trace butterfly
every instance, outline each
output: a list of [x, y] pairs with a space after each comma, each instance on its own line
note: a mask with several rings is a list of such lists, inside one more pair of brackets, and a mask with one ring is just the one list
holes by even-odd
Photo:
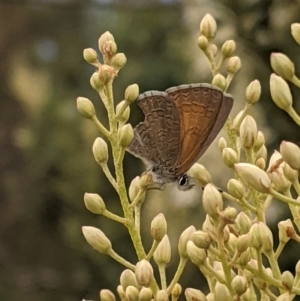
[[134, 138], [129, 146], [128, 151], [137, 157], [143, 160], [157, 183], [165, 184], [171, 182], [177, 182], [178, 186], [180, 190], [187, 190], [191, 188], [190, 180], [186, 173], [191, 167], [203, 154], [212, 142], [223, 126], [230, 112], [233, 105], [233, 99], [231, 95], [224, 93], [217, 87], [203, 83], [183, 85], [170, 88], [164, 92], [158, 91], [149, 91], [139, 95], [137, 99], [137, 103], [145, 115], [145, 120], [137, 125], [134, 130]]

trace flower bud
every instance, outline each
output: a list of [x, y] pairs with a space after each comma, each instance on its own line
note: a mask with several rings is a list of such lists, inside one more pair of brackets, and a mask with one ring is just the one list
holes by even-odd
[[125, 291], [126, 295], [128, 301], [136, 301], [138, 300], [139, 292], [139, 291], [136, 287], [132, 286], [129, 285], [126, 289]]
[[106, 289], [102, 289], [100, 292], [100, 300], [103, 301], [115, 301], [116, 299], [114, 295], [110, 290]]
[[110, 32], [106, 31], [105, 33], [101, 35], [98, 41], [98, 45], [99, 49], [103, 55], [111, 55], [116, 53], [116, 47], [114, 38]]
[[282, 109], [282, 110], [286, 110], [290, 108], [292, 105], [293, 101], [289, 86], [283, 78], [273, 73], [270, 77], [270, 91], [272, 99], [278, 107]]
[[131, 202], [133, 202], [139, 191], [141, 189], [140, 184], [140, 177], [138, 176], [134, 178], [131, 183], [129, 187], [129, 192], [128, 190], [129, 197]]
[[232, 300], [232, 298], [228, 289], [226, 286], [227, 285], [222, 284], [219, 282], [217, 282], [215, 286], [214, 295], [215, 293], [215, 300], [230, 301]]
[[270, 57], [270, 60], [272, 68], [275, 72], [276, 74], [280, 76], [284, 79], [287, 80], [291, 80], [293, 77], [295, 73], [295, 68], [293, 63], [285, 54], [281, 53], [272, 53]]
[[257, 132], [257, 137], [255, 142], [254, 145], [254, 150], [257, 152], [265, 143], [265, 141], [264, 134], [260, 131]]
[[167, 230], [167, 224], [164, 214], [160, 213], [152, 220], [151, 225], [151, 235], [153, 239], [159, 242], [161, 241], [166, 234]]
[[230, 57], [228, 60], [226, 68], [227, 69], [227, 73], [231, 74], [235, 74], [240, 70], [241, 66], [241, 61], [239, 57], [237, 56], [233, 56], [235, 57]]
[[198, 39], [198, 46], [202, 51], [203, 49], [203, 51], [207, 49], [208, 45], [208, 39], [203, 35], [201, 35]]
[[220, 192], [210, 183], [205, 186], [203, 193], [202, 200], [202, 204], [204, 209], [207, 214], [213, 217], [219, 214], [219, 213], [223, 208], [223, 200]]
[[213, 57], [215, 57], [217, 54], [218, 49], [216, 45], [214, 44], [209, 44], [207, 51], [210, 52]]
[[246, 278], [240, 275], [237, 275], [232, 279], [231, 284], [232, 288], [236, 295], [240, 296], [245, 293], [248, 287], [248, 283]]
[[232, 55], [236, 48], [236, 44], [235, 44], [234, 40], [227, 40], [222, 46], [221, 51], [222, 55], [226, 58], [230, 57]]
[[228, 207], [225, 208], [222, 213], [227, 219], [231, 220], [235, 220], [236, 216], [237, 216], [237, 212], [236, 208], [228, 206]]
[[124, 100], [123, 99], [116, 107], [116, 116], [118, 116], [118, 121], [124, 124], [128, 121], [130, 114], [130, 107], [128, 106], [126, 106], [126, 109], [120, 114], [121, 109], [126, 105], [126, 101]]
[[204, 249], [208, 249], [212, 241], [212, 240], [209, 234], [206, 232], [199, 230], [192, 234], [191, 239], [198, 248]]
[[111, 242], [110, 241], [101, 230], [94, 227], [88, 226], [83, 226], [82, 229], [83, 234], [88, 243], [96, 250], [101, 253], [106, 254], [110, 253], [109, 252], [112, 248]]
[[267, 173], [256, 166], [251, 164], [245, 163], [238, 163], [236, 164], [235, 165], [235, 169], [243, 181], [244, 181], [252, 187], [259, 192], [264, 193], [268, 193], [271, 187], [271, 181]]
[[206, 300], [209, 301], [215, 301], [214, 294], [215, 293], [210, 293], [206, 296]]
[[231, 148], [227, 147], [223, 149], [222, 154], [223, 162], [230, 168], [231, 168], [235, 165], [234, 164], [238, 162], [238, 158], [237, 153]]
[[97, 53], [94, 49], [90, 48], [86, 48], [86, 50], [85, 48], [83, 52], [83, 56], [85, 60], [85, 61], [91, 64], [96, 63], [98, 62], [98, 58]]
[[285, 162], [289, 164], [292, 169], [299, 170], [300, 168], [300, 148], [295, 144], [290, 142], [284, 141], [283, 140], [280, 146], [280, 152]]
[[258, 158], [255, 163], [256, 166], [263, 170], [265, 169], [266, 165], [266, 163], [264, 159], [262, 158]]
[[245, 213], [241, 211], [237, 216], [236, 221], [236, 223], [239, 227], [241, 235], [242, 234], [247, 234], [249, 231], [251, 227], [251, 223], [252, 224], [250, 219]]
[[283, 171], [281, 167], [280, 167], [275, 170], [271, 172], [270, 173], [270, 177], [276, 191], [282, 192], [286, 192], [289, 188], [290, 189], [291, 184], [290, 181], [287, 180], [283, 173]]
[[245, 190], [243, 184], [239, 181], [235, 179], [230, 179], [227, 184], [227, 188], [229, 193], [234, 197], [238, 199], [240, 199], [244, 196], [245, 192]]
[[150, 284], [153, 278], [153, 269], [150, 263], [145, 259], [143, 259], [136, 264], [135, 274], [137, 282], [139, 285], [148, 287]]
[[196, 230], [194, 226], [190, 226], [184, 230], [180, 236], [178, 244], [178, 251], [180, 256], [184, 258], [186, 258], [188, 257], [187, 250], [187, 242], [191, 239], [192, 235]]
[[178, 299], [182, 291], [182, 288], [180, 284], [178, 283], [176, 283], [173, 288], [171, 292], [172, 298]]
[[134, 84], [130, 85], [126, 88], [124, 96], [125, 101], [126, 101], [130, 103], [134, 102], [137, 98], [139, 93], [139, 88], [137, 84]]
[[98, 194], [90, 193], [85, 193], [84, 196], [84, 201], [86, 208], [90, 211], [95, 214], [103, 214], [106, 209], [105, 204], [102, 198]]
[[291, 26], [291, 33], [295, 41], [300, 45], [300, 23], [293, 23]]
[[248, 247], [248, 249], [240, 254], [236, 261], [236, 263], [242, 266], [244, 266], [248, 264], [251, 259], [250, 247], [249, 249]]
[[273, 238], [272, 233], [265, 223], [261, 222], [256, 222], [258, 223], [254, 223], [250, 229], [249, 235], [250, 239], [250, 245], [255, 248], [257, 249], [261, 249], [265, 252], [269, 252], [273, 247]]
[[245, 149], [253, 147], [258, 135], [257, 126], [255, 121], [253, 117], [249, 115], [247, 115], [242, 122], [240, 128], [240, 136], [242, 145]]
[[106, 142], [101, 138], [99, 137], [95, 139], [92, 149], [95, 160], [98, 164], [106, 164], [108, 160], [108, 150]]
[[295, 231], [294, 227], [290, 219], [288, 219], [284, 221], [280, 221], [278, 224], [279, 234], [279, 238], [280, 242], [285, 243], [287, 243], [290, 239], [294, 237], [296, 232]]
[[234, 234], [230, 233], [229, 234], [229, 238], [228, 243], [230, 247], [234, 250], [236, 249], [237, 242], [237, 238]]
[[257, 102], [260, 98], [261, 94], [261, 85], [259, 81], [257, 80], [253, 80], [247, 87], [245, 93], [245, 99], [248, 104], [253, 104]]
[[154, 260], [158, 266], [166, 266], [169, 262], [171, 258], [171, 247], [169, 239], [167, 235], [165, 235], [159, 244], [153, 255]]
[[141, 301], [151, 301], [151, 300], [153, 297], [152, 290], [150, 288], [142, 287], [139, 293], [139, 295], [138, 300]]
[[236, 116], [233, 120], [232, 124], [232, 128], [236, 130], [239, 130], [238, 126], [241, 122], [243, 120], [239, 120], [241, 119], [244, 112], [242, 109]]
[[119, 296], [121, 301], [125, 301], [126, 300], [126, 296], [125, 292], [120, 284], [119, 286], [118, 284], [117, 288], [117, 292]]
[[101, 82], [99, 78], [99, 74], [98, 72], [94, 72], [91, 77], [90, 80], [90, 84], [94, 90], [99, 91], [103, 89], [104, 87], [103, 83]]
[[200, 34], [201, 34], [207, 38], [209, 40], [215, 37], [216, 32], [217, 28], [217, 25], [215, 20], [210, 14], [206, 14], [202, 20], [201, 19], [200, 28]]
[[212, 81], [212, 86], [215, 86], [219, 88], [223, 91], [225, 91], [227, 87], [227, 85], [226, 80], [224, 76], [218, 73], [218, 74], [215, 75]]
[[118, 53], [112, 58], [111, 63], [112, 67], [116, 70], [119, 70], [126, 64], [127, 60], [126, 55], [125, 57], [124, 53]]
[[236, 249], [239, 254], [240, 254], [246, 251], [250, 246], [250, 239], [248, 234], [245, 234], [241, 235], [237, 238]]
[[116, 71], [110, 66], [105, 64], [100, 66], [98, 71], [100, 82], [105, 85], [106, 84], [110, 81], [113, 80], [116, 75]]
[[291, 293], [288, 292], [284, 293], [278, 296], [275, 300], [276, 301], [288, 301], [292, 300], [290, 298], [290, 294]]
[[185, 291], [185, 296], [187, 301], [207, 301], [206, 297], [205, 296], [202, 292], [202, 291], [192, 288], [186, 288]]
[[166, 290], [161, 290], [157, 291], [157, 292], [155, 296], [155, 301], [168, 301], [168, 294]]
[[294, 278], [294, 277], [291, 272], [287, 271], [284, 271], [281, 276], [282, 283], [283, 287], [284, 287], [288, 290], [291, 290], [293, 288]]
[[120, 277], [120, 283], [124, 291], [126, 291], [126, 288], [129, 286], [133, 286], [137, 288], [139, 288], [139, 286], [136, 280], [136, 278], [134, 272], [128, 269], [125, 269], [122, 273]]
[[93, 103], [87, 98], [82, 97], [78, 97], [77, 100], [77, 109], [81, 115], [88, 119], [92, 118], [95, 114], [95, 109]]
[[299, 173], [298, 171], [293, 169], [285, 162], [283, 165], [283, 169], [282, 169], [285, 176], [289, 181], [293, 183], [297, 181], [299, 177]]
[[198, 181], [201, 186], [203, 185], [204, 186], [209, 183], [210, 183], [212, 179], [210, 174], [204, 166], [200, 164], [196, 163], [189, 169], [189, 170], [187, 174], [191, 177]]
[[198, 248], [193, 242], [193, 241], [189, 240], [187, 244], [187, 253], [190, 259], [194, 264], [198, 266], [202, 265], [204, 261], [205, 261], [207, 256], [205, 250], [203, 249]]
[[207, 213], [204, 223], [203, 221], [202, 230], [205, 232], [209, 234], [210, 233], [214, 233], [215, 230], [210, 217]]
[[218, 147], [221, 152], [223, 151], [223, 149], [227, 147], [227, 143], [224, 137], [221, 137], [218, 142]]
[[118, 134], [119, 142], [120, 145], [125, 148], [129, 146], [131, 143], [134, 137], [134, 132], [131, 124], [128, 123], [128, 124], [123, 125], [119, 130]]
[[266, 161], [267, 157], [267, 150], [265, 145], [264, 145], [257, 151], [256, 155], [256, 159], [261, 158], [265, 159], [263, 160]]

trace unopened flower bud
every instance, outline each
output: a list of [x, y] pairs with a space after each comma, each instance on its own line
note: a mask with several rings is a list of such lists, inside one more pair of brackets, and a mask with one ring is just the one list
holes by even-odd
[[268, 193], [271, 187], [271, 182], [270, 178], [267, 173], [256, 166], [251, 164], [245, 163], [239, 163], [235, 164], [235, 166], [236, 171], [242, 179], [244, 181], [247, 183], [256, 190], [262, 193]]
[[239, 265], [244, 266], [248, 264], [251, 259], [251, 255], [250, 248], [247, 249], [247, 250], [241, 253], [238, 257], [236, 261]]
[[259, 81], [257, 80], [253, 80], [247, 87], [245, 93], [245, 99], [247, 103], [252, 104], [256, 103], [259, 99], [261, 95], [261, 85]]
[[134, 84], [130, 85], [126, 88], [124, 96], [125, 101], [126, 101], [130, 103], [134, 102], [137, 98], [139, 93], [139, 88], [137, 84]]
[[91, 64], [98, 62], [98, 58], [97, 53], [94, 49], [90, 48], [86, 48], [86, 50], [85, 48], [83, 52], [83, 56], [85, 60], [85, 61]]
[[125, 291], [126, 295], [128, 301], [138, 301], [139, 291], [135, 286], [133, 286], [129, 285], [129, 287], [128, 285]]
[[125, 269], [121, 274], [120, 279], [120, 283], [124, 291], [126, 291], [126, 288], [129, 286], [133, 286], [137, 288], [139, 288], [139, 286], [136, 280], [136, 278], [134, 272], [128, 269]]
[[279, 234], [279, 240], [283, 243], [287, 243], [290, 239], [294, 237], [296, 232], [295, 231], [294, 227], [290, 219], [288, 219], [284, 221], [280, 221], [278, 224]]
[[240, 199], [244, 196], [245, 190], [243, 184], [239, 181], [235, 179], [230, 179], [227, 184], [227, 188], [229, 193], [234, 197], [238, 199]]
[[161, 290], [157, 291], [157, 292], [155, 296], [155, 301], [168, 301], [168, 294], [166, 290]]
[[218, 73], [218, 74], [215, 75], [212, 81], [212, 85], [217, 87], [221, 89], [223, 91], [225, 91], [227, 87], [227, 85], [226, 80], [224, 76]]
[[134, 137], [134, 132], [131, 124], [129, 123], [124, 125], [119, 129], [118, 136], [120, 145], [125, 148], [129, 146], [131, 143]]
[[236, 295], [240, 296], [245, 293], [248, 287], [248, 283], [246, 278], [240, 275], [237, 275], [232, 279], [231, 284], [232, 288]]
[[178, 251], [180, 256], [184, 258], [186, 258], [188, 257], [187, 250], [187, 242], [191, 239], [192, 235], [196, 230], [194, 226], [190, 226], [184, 230], [180, 236], [178, 244]]
[[193, 241], [189, 240], [187, 244], [187, 253], [190, 259], [194, 264], [198, 266], [202, 265], [204, 261], [205, 261], [207, 256], [205, 250], [203, 249], [198, 248], [193, 242]]
[[107, 49], [106, 51], [107, 44], [111, 42], [115, 42], [114, 38], [112, 34], [110, 32], [106, 31], [105, 33], [101, 35], [98, 41], [98, 45], [99, 49], [100, 50], [102, 54], [106, 54]]
[[283, 192], [285, 192], [290, 188], [291, 184], [289, 180], [287, 180], [283, 173], [283, 171], [281, 167], [280, 167], [275, 170], [271, 172], [270, 173], [270, 177], [276, 191]]
[[92, 193], [85, 193], [84, 196], [84, 201], [86, 208], [90, 211], [95, 214], [103, 214], [106, 209], [105, 204], [103, 200], [100, 195]]
[[264, 145], [257, 151], [256, 155], [256, 159], [263, 158], [266, 162], [267, 156], [267, 150], [265, 145]]
[[212, 240], [209, 234], [206, 232], [200, 230], [195, 232], [194, 232], [191, 237], [191, 239], [198, 248], [205, 249], [209, 248], [210, 244], [211, 244]]
[[206, 296], [206, 300], [209, 301], [215, 301], [214, 294], [215, 293], [210, 293]]
[[98, 137], [94, 142], [92, 149], [93, 153], [95, 159], [98, 164], [103, 164], [107, 163], [108, 159], [108, 151], [107, 144], [102, 138]]
[[237, 238], [233, 233], [229, 233], [229, 238], [228, 243], [230, 247], [234, 250], [236, 249], [237, 242]]
[[232, 124], [232, 128], [236, 130], [239, 130], [238, 126], [241, 122], [242, 121], [241, 119], [244, 112], [242, 109], [236, 116], [233, 120]]
[[273, 238], [272, 233], [265, 223], [261, 222], [256, 222], [258, 223], [254, 223], [250, 229], [249, 235], [250, 239], [250, 245], [255, 248], [257, 249], [261, 249], [266, 252], [269, 252], [273, 247]]
[[93, 103], [87, 98], [82, 97], [78, 97], [77, 100], [77, 109], [81, 115], [88, 119], [92, 118], [95, 114], [95, 109]]
[[218, 147], [221, 152], [223, 151], [223, 149], [227, 147], [227, 143], [224, 137], [221, 137], [218, 142]]
[[230, 57], [228, 60], [226, 68], [227, 69], [227, 73], [231, 74], [235, 74], [240, 70], [241, 66], [241, 61], [239, 57], [237, 56], [233, 56], [235, 57]]
[[125, 55], [123, 54], [125, 53], [118, 53], [112, 58], [111, 63], [112, 67], [116, 70], [120, 70], [126, 63], [127, 59]]
[[281, 53], [272, 53], [270, 57], [271, 66], [275, 73], [283, 78], [283, 79], [288, 80], [292, 79], [295, 73], [295, 68], [293, 63], [285, 54]]
[[257, 130], [257, 126], [255, 121], [253, 117], [249, 115], [247, 115], [242, 122], [240, 128], [240, 136], [242, 145], [245, 149], [252, 148], [257, 138], [258, 131]]
[[249, 231], [251, 227], [251, 223], [252, 224], [250, 219], [245, 213], [241, 211], [237, 216], [236, 221], [236, 222], [239, 227], [241, 235], [242, 234], [247, 234]]
[[209, 40], [215, 37], [216, 32], [217, 28], [217, 24], [215, 20], [210, 14], [206, 14], [202, 20], [201, 19], [200, 28], [200, 34], [201, 34], [207, 38]]
[[131, 202], [133, 202], [139, 191], [141, 189], [140, 184], [140, 177], [138, 176], [134, 178], [131, 183], [129, 187], [129, 192], [128, 190], [129, 197]]
[[265, 141], [264, 134], [260, 131], [257, 132], [257, 137], [253, 147], [255, 148], [253, 149], [257, 152], [265, 143]]
[[235, 44], [234, 40], [227, 40], [222, 46], [221, 51], [222, 55], [226, 58], [230, 57], [232, 55], [236, 48], [236, 44]]
[[145, 259], [143, 259], [136, 264], [135, 275], [136, 275], [136, 279], [139, 285], [148, 287], [150, 284], [153, 278], [153, 269], [150, 263]]
[[180, 284], [178, 283], [176, 283], [173, 288], [171, 292], [172, 297], [176, 299], [178, 299], [182, 291], [182, 288]]
[[292, 169], [299, 170], [300, 168], [300, 148], [295, 144], [290, 142], [284, 141], [283, 140], [280, 146], [280, 152], [284, 160], [284, 161], [288, 163]]
[[100, 300], [103, 301], [115, 301], [116, 299], [114, 295], [110, 290], [106, 289], [102, 289], [100, 292]]
[[262, 158], [258, 158], [255, 163], [256, 166], [263, 170], [265, 169], [266, 165], [266, 163], [264, 159]]
[[203, 185], [204, 186], [209, 183], [210, 183], [212, 179], [210, 174], [204, 166], [198, 163], [195, 163], [189, 170], [187, 174], [191, 177], [198, 181], [201, 186]]
[[198, 46], [201, 50], [205, 51], [208, 46], [208, 39], [203, 35], [201, 35], [198, 39]]
[[299, 172], [298, 171], [291, 168], [290, 165], [285, 162], [283, 165], [283, 172], [286, 178], [293, 183], [298, 180], [299, 176]]
[[218, 190], [211, 184], [210, 183], [205, 186], [203, 193], [202, 200], [202, 204], [204, 209], [207, 214], [213, 217], [219, 214], [220, 210], [221, 212], [223, 208], [223, 201], [222, 196]]
[[209, 45], [207, 50], [210, 52], [213, 57], [215, 57], [217, 55], [218, 49], [216, 45], [215, 44], [211, 44]]
[[142, 287], [139, 293], [139, 295], [138, 300], [141, 301], [151, 301], [152, 297], [153, 299], [153, 294], [151, 289], [146, 287]]
[[158, 266], [166, 266], [169, 262], [171, 258], [171, 247], [169, 239], [167, 235], [165, 235], [159, 244], [153, 255], [154, 260]]
[[163, 213], [160, 213], [156, 216], [155, 216], [151, 223], [151, 235], [153, 239], [159, 242], [161, 241], [166, 234], [167, 230], [167, 223]]
[[202, 292], [202, 291], [192, 288], [186, 288], [185, 291], [185, 296], [187, 301], [207, 301], [206, 297], [205, 296]]
[[275, 300], [276, 301], [288, 301], [292, 300], [290, 298], [290, 294], [291, 293], [288, 292], [284, 293], [278, 296]]
[[238, 157], [236, 151], [231, 148], [227, 147], [223, 149], [222, 154], [223, 161], [228, 167], [232, 168], [234, 165], [234, 164], [238, 162]]
[[288, 85], [286, 81], [281, 77], [273, 73], [270, 77], [270, 91], [272, 99], [278, 107], [282, 109], [282, 110], [286, 110], [290, 108], [292, 105], [293, 101], [289, 86]]
[[98, 91], [103, 89], [104, 86], [102, 82], [100, 81], [99, 74], [98, 72], [94, 72], [91, 77], [90, 80], [90, 84], [94, 90]]
[[235, 219], [237, 215], [237, 211], [236, 208], [228, 206], [228, 207], [225, 208], [222, 213], [227, 219], [233, 220]]
[[106, 236], [101, 230], [94, 227], [88, 226], [83, 226], [82, 229], [83, 234], [88, 243], [96, 250], [101, 253], [106, 254], [112, 249], [112, 246], [110, 241]]
[[217, 282], [215, 286], [214, 295], [215, 293], [215, 300], [229, 301], [232, 300], [232, 297], [226, 285], [222, 284], [219, 282]]
[[113, 79], [116, 75], [116, 71], [110, 66], [105, 64], [100, 66], [98, 72], [101, 83], [105, 85], [106, 84]]
[[293, 23], [291, 26], [291, 33], [296, 42], [300, 45], [300, 23]]
[[248, 234], [242, 234], [244, 235], [240, 235], [237, 239], [237, 241], [236, 248], [238, 253], [240, 254], [244, 252], [249, 248], [250, 244], [250, 239]]
[[140, 187], [143, 189], [147, 189], [148, 185], [153, 182], [153, 178], [151, 173], [150, 172], [146, 172], [142, 174], [140, 178]]
[[282, 285], [288, 290], [291, 290], [293, 288], [294, 278], [294, 277], [291, 272], [287, 271], [284, 271], [281, 276]]
[[[123, 99], [116, 107], [116, 116], [118, 116], [118, 121], [124, 124], [128, 121], [130, 114], [130, 108], [127, 104], [127, 106], [126, 105], [126, 101], [124, 100]], [[121, 110], [123, 107], [124, 106], [126, 106], [127, 107], [126, 108], [120, 115]]]

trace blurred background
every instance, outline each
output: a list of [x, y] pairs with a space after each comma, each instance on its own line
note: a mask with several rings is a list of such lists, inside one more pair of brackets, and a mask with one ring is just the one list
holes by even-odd
[[[123, 268], [112, 260], [94, 251], [86, 242], [82, 235], [81, 226], [89, 225], [101, 228], [111, 240], [116, 251], [134, 263], [136, 258], [126, 231], [123, 227], [87, 211], [83, 202], [83, 192], [99, 193], [105, 201], [108, 209], [118, 214], [122, 214], [116, 195], [104, 177], [99, 167], [94, 161], [91, 149], [94, 139], [99, 135], [93, 124], [80, 116], [76, 109], [76, 97], [81, 96], [90, 98], [97, 108], [99, 118], [106, 124], [105, 112], [100, 100], [89, 84], [89, 77], [95, 70], [82, 59], [83, 48], [92, 47], [96, 49], [99, 36], [108, 29], [114, 36], [120, 52], [124, 52], [127, 57], [127, 64], [120, 72], [114, 84], [114, 94], [116, 103], [122, 100], [125, 87], [136, 82], [142, 92], [148, 90], [161, 90], [184, 83], [211, 82], [211, 77], [205, 57], [197, 47], [200, 21], [207, 12], [213, 15], [219, 25], [216, 42], [220, 47], [225, 40], [234, 39], [237, 44], [237, 53], [242, 59], [242, 69], [228, 91], [234, 95], [235, 101], [232, 117], [244, 106], [244, 90], [252, 80], [259, 79], [262, 85], [261, 101], [252, 112], [265, 135], [270, 156], [283, 139], [299, 143], [299, 130], [285, 113], [278, 109], [271, 101], [268, 85], [271, 72], [269, 58], [271, 52], [285, 52], [295, 63], [297, 68], [300, 59], [299, 48], [290, 35], [290, 23], [300, 22], [300, 2], [295, 0], [197, 0], [30, 0], [0, 0], [0, 145], [0, 211], [0, 299], [35, 301], [97, 299], [99, 290], [105, 288], [115, 290]], [[180, 233], [191, 224], [200, 230], [204, 216], [199, 199], [200, 190], [193, 195], [158, 192], [149, 196], [143, 210], [142, 234], [147, 248], [151, 245], [149, 231], [151, 219], [160, 211], [166, 215], [170, 239], [174, 247], [173, 258], [167, 272], [170, 280], [178, 262], [176, 246]], [[213, 175], [215, 184], [224, 188], [231, 173], [223, 164], [215, 143], [200, 160]], [[183, 286], [202, 288], [207, 293], [206, 283], [196, 268], [189, 263], [181, 282]], [[299, 260], [299, 249], [295, 252], [296, 245], [290, 242], [280, 259], [281, 269], [294, 271], [294, 265]], [[128, 154], [124, 161], [127, 184], [143, 171], [143, 164]], [[277, 221], [288, 218], [285, 207], [271, 207], [269, 214], [269, 223], [276, 230]], [[143, 119], [141, 112], [133, 104], [130, 122], [135, 124]], [[299, 98], [299, 92], [292, 88], [294, 99]], [[295, 109], [300, 113], [300, 102], [295, 102]]]

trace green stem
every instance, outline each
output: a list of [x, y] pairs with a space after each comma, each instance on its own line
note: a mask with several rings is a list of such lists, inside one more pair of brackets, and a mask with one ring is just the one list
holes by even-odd
[[161, 266], [163, 265], [159, 265], [159, 271], [161, 283], [161, 289], [165, 290], [167, 288], [166, 277], [165, 269], [165, 265]]
[[112, 175], [106, 163], [102, 163], [104, 164], [101, 164], [101, 167], [105, 175], [116, 191], [118, 191], [118, 186], [116, 181]]
[[152, 257], [159, 244], [159, 242], [155, 240], [153, 242], [150, 250], [146, 257], [146, 258], [149, 262]]
[[281, 241], [279, 241], [279, 244], [276, 251], [274, 255], [275, 256], [275, 260], [279, 260], [278, 259], [281, 253], [284, 248], [284, 246], [287, 244]]
[[295, 122], [296, 124], [300, 126], [300, 117], [297, 113], [292, 106], [291, 106], [287, 108], [286, 111]]
[[133, 271], [135, 271], [135, 265], [132, 264], [119, 255], [112, 249], [110, 249], [108, 253], [108, 255], [114, 259], [116, 261], [123, 265], [127, 268]]
[[128, 225], [129, 223], [129, 221], [125, 218], [119, 216], [107, 210], [106, 209], [102, 215], [110, 219], [125, 225]]
[[295, 206], [300, 206], [300, 202], [298, 202], [291, 198], [287, 197], [282, 194], [278, 193], [278, 192], [271, 188], [269, 192], [271, 195], [279, 200], [284, 202], [288, 204], [297, 205]]
[[170, 284], [167, 289], [168, 296], [170, 294], [173, 288], [177, 282], [178, 282], [181, 275], [183, 271], [187, 261], [187, 258], [180, 257], [180, 261], [178, 267], [174, 276]]
[[96, 115], [93, 115], [91, 119], [92, 119], [92, 120], [95, 124], [97, 128], [103, 135], [109, 139], [110, 139], [111, 135], [111, 134], [102, 124], [98, 119]]

